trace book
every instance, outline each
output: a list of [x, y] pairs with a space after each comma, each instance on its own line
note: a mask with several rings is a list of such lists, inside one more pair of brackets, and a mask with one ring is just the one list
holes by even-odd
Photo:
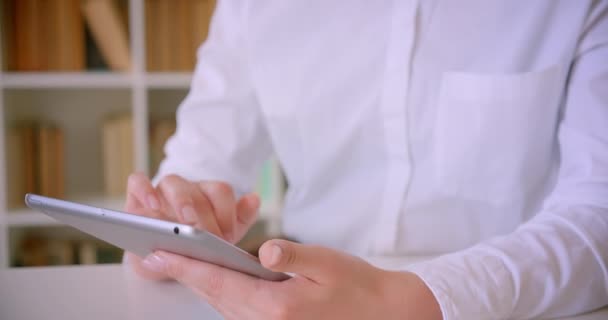
[[46, 249], [48, 257], [48, 263], [51, 265], [68, 265], [76, 263], [74, 252], [72, 244], [69, 240], [65, 239], [46, 239], [47, 245]]
[[182, 0], [178, 1], [164, 0], [147, 0], [145, 6], [147, 71], [193, 71], [195, 66], [197, 49], [207, 36], [210, 21], [216, 2], [212, 0]]
[[24, 196], [27, 192], [26, 186], [25, 151], [24, 147], [25, 143], [22, 131], [16, 128], [12, 128], [8, 130], [6, 140], [6, 159], [7, 188], [7, 204], [9, 209], [18, 208], [23, 206]]
[[163, 120], [155, 122], [152, 126], [150, 136], [150, 167], [152, 173], [156, 172], [165, 156], [164, 148], [166, 143], [171, 136], [175, 133], [176, 127], [175, 120], [171, 119]]
[[108, 67], [104, 60], [98, 47], [94, 40], [90, 30], [88, 26], [85, 29], [85, 36], [86, 58], [86, 67], [88, 70], [99, 71], [107, 71]]
[[96, 263], [100, 264], [113, 263], [120, 263], [124, 254], [124, 250], [121, 249], [109, 244], [104, 242], [97, 244], [96, 249]]
[[115, 3], [111, 0], [84, 0], [82, 3], [82, 12], [93, 37], [102, 54], [106, 63], [112, 70], [119, 71], [129, 71], [131, 68], [131, 59], [129, 46], [128, 33], [126, 27], [121, 18], [121, 15]]
[[6, 156], [6, 170], [8, 187], [7, 190], [7, 204], [9, 209], [19, 208], [24, 206], [23, 199], [26, 193], [32, 192], [33, 193], [39, 192], [38, 177], [38, 129], [36, 125], [32, 123], [22, 123], [13, 127], [9, 128], [7, 133]]
[[76, 71], [83, 70], [85, 66], [85, 51], [83, 23], [79, 0], [56, 0], [52, 1], [40, 0], [7, 0], [6, 5], [6, 10], [10, 10], [6, 37], [8, 46], [7, 51], [7, 65], [9, 70], [22, 71]]
[[16, 45], [15, 40], [15, 19], [14, 0], [8, 0], [0, 3], [2, 14], [0, 18], [4, 22], [2, 26], [4, 31], [0, 34], [2, 42], [2, 70], [16, 70], [15, 60], [14, 53]]
[[38, 173], [37, 170], [38, 148], [37, 129], [32, 123], [19, 128], [22, 130], [23, 139], [24, 173], [25, 193], [36, 192], [39, 190], [37, 177]]
[[8, 208], [18, 208], [24, 206], [23, 200], [26, 193], [38, 193], [53, 197], [62, 198], [65, 192], [64, 183], [64, 138], [62, 130], [47, 124], [29, 123], [19, 124], [7, 130], [6, 144], [7, 174], [7, 200]]
[[172, 37], [174, 37], [172, 25], [173, 22], [171, 18], [174, 11], [174, 4], [167, 0], [159, 0], [157, 6], [157, 22], [156, 33], [158, 38], [156, 42], [157, 46], [154, 50], [158, 51], [158, 68], [153, 71], [171, 71], [173, 67], [171, 61], [172, 50], [171, 47], [173, 45], [172, 41]]
[[78, 263], [84, 265], [97, 264], [96, 244], [92, 241], [83, 241], [78, 244]]
[[63, 135], [62, 131], [55, 127], [47, 125], [42, 125], [37, 128], [38, 136], [37, 144], [38, 148], [36, 163], [37, 163], [37, 186], [36, 193], [51, 197], [60, 198], [64, 198], [64, 165], [63, 161], [64, 157], [64, 149]]
[[37, 161], [38, 167], [38, 187], [39, 185], [38, 193], [47, 196], [53, 196], [53, 180], [54, 159], [53, 152], [54, 140], [52, 128], [48, 127], [40, 127], [38, 130], [38, 157]]
[[192, 32], [193, 40], [193, 45], [196, 50], [207, 38], [209, 30], [211, 19], [215, 8], [216, 2], [215, 0], [192, 0], [193, 6], [192, 11], [193, 19], [193, 34]]
[[194, 56], [195, 50], [193, 40], [193, 32], [192, 17], [191, 13], [192, 9], [192, 2], [187, 0], [179, 1], [174, 4], [175, 16], [172, 17], [174, 21], [171, 25], [175, 30], [171, 33], [175, 35], [171, 39], [173, 40], [171, 56], [171, 62], [172, 70], [181, 71], [193, 71], [195, 61]]
[[16, 71], [43, 71], [47, 69], [46, 59], [43, 39], [45, 39], [46, 30], [41, 24], [45, 19], [42, 8], [43, 4], [42, 0], [13, 0], [14, 20], [14, 25], [13, 29], [15, 32], [14, 38], [15, 48], [10, 57], [14, 60], [14, 66]]
[[144, 5], [145, 9], [145, 26], [146, 62], [146, 70], [151, 71], [159, 71], [159, 51], [158, 53], [159, 46], [157, 42], [159, 38], [158, 29], [158, 14], [159, 16], [158, 5], [160, 0], [147, 0]]
[[62, 129], [54, 128], [53, 132], [55, 145], [54, 145], [53, 164], [54, 162], [53, 179], [52, 177], [53, 185], [53, 196], [57, 198], [63, 198], [65, 195], [65, 139], [64, 134]]
[[123, 250], [107, 243], [83, 234], [75, 234], [69, 235], [62, 233], [48, 232], [48, 228], [39, 230], [27, 230], [20, 237], [16, 244], [17, 250], [16, 250], [11, 263], [12, 266], [22, 267], [79, 264], [88, 265], [100, 263], [118, 263], [122, 260]]
[[52, 1], [44, 1], [45, 12], [43, 24], [47, 33], [47, 39], [41, 39], [46, 42], [47, 70], [54, 71], [79, 71], [85, 69], [85, 44], [84, 23], [80, 9], [80, 0], [56, 0]]
[[49, 232], [49, 229], [31, 229], [23, 232], [16, 243], [16, 250], [11, 263], [12, 266], [23, 266], [27, 267], [34, 266], [64, 265], [79, 264], [88, 265], [102, 263], [120, 263], [124, 252], [123, 250], [112, 245], [79, 232], [72, 234], [58, 230]]
[[124, 252], [123, 250], [107, 243], [96, 240], [85, 240], [78, 243], [78, 263], [85, 265], [108, 263], [120, 263]]
[[106, 194], [113, 197], [124, 196], [126, 191], [127, 177], [134, 171], [133, 142], [133, 130], [132, 117], [129, 115], [123, 115], [109, 118], [103, 122], [101, 131], [102, 139], [103, 166], [104, 178], [104, 189]]
[[120, 167], [120, 159], [116, 155], [120, 137], [115, 122], [109, 119], [104, 121], [101, 128], [103, 165], [104, 186], [104, 190], [106, 194], [111, 196], [119, 193], [117, 186], [118, 180], [117, 173]]
[[26, 235], [24, 239], [20, 242], [19, 247], [19, 255], [15, 257], [15, 261], [14, 265], [19, 266], [45, 266], [50, 264], [46, 240], [36, 235], [30, 235]]
[[119, 185], [120, 195], [124, 195], [127, 190], [127, 183], [128, 177], [134, 170], [134, 144], [133, 119], [130, 115], [119, 117], [120, 143], [120, 160], [121, 158], [120, 168]]

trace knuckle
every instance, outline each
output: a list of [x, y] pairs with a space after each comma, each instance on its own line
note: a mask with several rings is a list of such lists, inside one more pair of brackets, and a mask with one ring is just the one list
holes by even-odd
[[176, 174], [170, 174], [164, 177], [163, 177], [159, 183], [159, 186], [171, 187], [172, 186], [179, 184], [183, 182], [183, 178]]
[[159, 183], [159, 188], [161, 192], [167, 199], [169, 201], [173, 203], [191, 203], [190, 194], [188, 189], [183, 187], [184, 185], [184, 180], [180, 177], [176, 175], [171, 175], [162, 179]]
[[130, 174], [127, 179], [127, 186], [129, 190], [131, 190], [139, 188], [144, 184], [145, 177], [142, 172], [141, 174], [140, 172], [137, 172]]
[[177, 194], [173, 196], [172, 196], [170, 200], [169, 200], [172, 205], [177, 209], [187, 207], [185, 206], [190, 206], [194, 203], [193, 202], [190, 196], [185, 194]]
[[297, 255], [294, 250], [290, 249], [287, 249], [285, 253], [286, 258], [285, 260], [285, 264], [288, 265], [293, 265], [297, 264]]
[[224, 182], [218, 181], [212, 181], [214, 182], [209, 182], [207, 183], [209, 192], [213, 194], [215, 196], [227, 196], [233, 198], [234, 198], [234, 192], [232, 187], [228, 184]]

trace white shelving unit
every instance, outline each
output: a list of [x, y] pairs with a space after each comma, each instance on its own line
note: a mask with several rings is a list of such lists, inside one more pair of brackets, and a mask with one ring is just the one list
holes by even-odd
[[[26, 108], [27, 112], [38, 112], [48, 117], [60, 119], [65, 115], [67, 119], [62, 125], [72, 126], [77, 118], [90, 113], [97, 117], [102, 117], [99, 108], [122, 108], [132, 113], [134, 136], [134, 166], [138, 171], [149, 172], [149, 144], [148, 137], [151, 105], [155, 101], [148, 101], [152, 91], [156, 96], [166, 90], [174, 96], [185, 96], [190, 85], [191, 73], [175, 72], [152, 73], [146, 72], [145, 34], [144, 10], [145, 0], [129, 0], [129, 19], [130, 45], [132, 60], [132, 69], [129, 73], [103, 72], [98, 71], [69, 73], [35, 72], [7, 72], [0, 69], [0, 268], [10, 267], [11, 249], [9, 245], [9, 233], [12, 228], [56, 226], [61, 224], [42, 214], [26, 209], [8, 210], [6, 171], [5, 136], [7, 123], [11, 114], [22, 112], [21, 107], [14, 104], [35, 104], [39, 100], [45, 100], [44, 105]], [[98, 174], [88, 181], [84, 181], [82, 187], [88, 192], [86, 196], [79, 196], [78, 192], [66, 187], [67, 198], [108, 208], [121, 209], [122, 199], [107, 199], [102, 194], [102, 175]], [[265, 219], [270, 233], [277, 233], [280, 229], [280, 199], [275, 203], [265, 204], [260, 215]], [[67, 170], [76, 170], [73, 175], [92, 170], [101, 170], [99, 154], [92, 153], [87, 161], [87, 155], [83, 154], [83, 161], [71, 161], [80, 169], [69, 168], [66, 163], [66, 181], [71, 180]], [[119, 105], [107, 106], [107, 99]], [[70, 116], [65, 110], [76, 110]], [[2, 50], [0, 46], [0, 66], [2, 61]], [[66, 162], [73, 156], [67, 153]], [[3, 29], [0, 23], [0, 35]], [[175, 100], [175, 107], [180, 102]]]
[[48, 73], [36, 72], [30, 73], [4, 72], [2, 76], [2, 83], [3, 89], [43, 89], [41, 88], [56, 89], [60, 88], [69, 89], [89, 89], [102, 88], [107, 89], [120, 88], [131, 89], [133, 80], [129, 74], [95, 73], [89, 73], [85, 72], [79, 73]]
[[[42, 213], [33, 211], [27, 208], [10, 210], [6, 217], [5, 223], [9, 227], [18, 227], [41, 226], [59, 226], [62, 224], [57, 221]], [[78, 200], [95, 206], [120, 210], [124, 203], [124, 199], [118, 198], [109, 198], [99, 197], [97, 198], [82, 198]]]

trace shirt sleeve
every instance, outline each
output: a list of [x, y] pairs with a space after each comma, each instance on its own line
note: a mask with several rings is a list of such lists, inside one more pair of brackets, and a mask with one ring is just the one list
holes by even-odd
[[513, 319], [544, 318], [573, 315], [608, 305], [608, 7], [606, 2], [601, 2], [603, 7], [591, 10], [587, 25], [581, 37], [570, 72], [565, 99], [565, 107], [558, 134], [561, 161], [555, 189], [546, 200], [541, 211], [535, 217], [508, 235], [492, 239], [468, 249], [411, 266], [409, 270], [421, 277], [437, 298], [445, 320], [460, 319]]
[[254, 184], [258, 170], [272, 150], [250, 77], [247, 58], [247, 4], [243, 1], [218, 1], [211, 24], [208, 39], [197, 51], [197, 63], [188, 95], [177, 110], [177, 131], [168, 141], [164, 148], [166, 156], [153, 180], [155, 184], [165, 175], [176, 174], [190, 180], [216, 180], [230, 183], [237, 193], [249, 192]]

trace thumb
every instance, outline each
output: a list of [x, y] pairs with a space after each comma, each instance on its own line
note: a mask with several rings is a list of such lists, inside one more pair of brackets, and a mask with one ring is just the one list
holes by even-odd
[[327, 280], [333, 279], [338, 275], [340, 271], [338, 267], [341, 261], [341, 254], [333, 250], [317, 246], [312, 246], [300, 244], [284, 240], [270, 240], [263, 244], [259, 251], [260, 260], [263, 266], [275, 272], [285, 272], [294, 273], [307, 278], [316, 282], [324, 282]]

